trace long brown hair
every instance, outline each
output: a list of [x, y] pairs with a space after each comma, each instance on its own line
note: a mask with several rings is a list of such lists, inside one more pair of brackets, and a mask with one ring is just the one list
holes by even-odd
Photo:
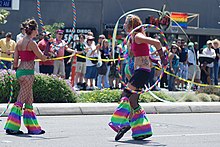
[[[128, 14], [126, 18], [127, 26], [128, 28], [132, 30], [137, 27], [141, 25], [142, 25], [142, 21], [141, 21], [140, 17], [136, 16], [138, 15], [129, 14], [129, 16]], [[134, 32], [142, 32], [142, 28], [138, 29]]]

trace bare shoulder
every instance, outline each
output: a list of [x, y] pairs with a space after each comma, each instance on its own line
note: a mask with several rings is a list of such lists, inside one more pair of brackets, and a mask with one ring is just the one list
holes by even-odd
[[28, 50], [33, 50], [37, 48], [37, 43], [35, 41], [31, 40], [28, 45]]

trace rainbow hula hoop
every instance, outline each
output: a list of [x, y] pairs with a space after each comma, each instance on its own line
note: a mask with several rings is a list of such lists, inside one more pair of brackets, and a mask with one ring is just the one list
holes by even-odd
[[[162, 68], [162, 72], [157, 80], [151, 87], [147, 88], [145, 89], [147, 90], [136, 91], [129, 88], [123, 80], [122, 75], [120, 73], [121, 70], [120, 65], [121, 58], [120, 55], [122, 52], [122, 49], [120, 49], [120, 54], [119, 53], [117, 68], [120, 80], [121, 80], [121, 82], [125, 88], [126, 89], [130, 91], [131, 93], [136, 94], [141, 94], [145, 92], [147, 92], [156, 86], [160, 81], [163, 76], [165, 69], [166, 71], [167, 66], [165, 66]], [[162, 30], [158, 27], [154, 25], [148, 24], [143, 24], [139, 26], [132, 30], [126, 37], [125, 41], [123, 43], [123, 47], [125, 43], [127, 43], [130, 38], [132, 33], [138, 29], [142, 28], [140, 27], [152, 28], [156, 29], [160, 34], [163, 38], [165, 44], [166, 50], [167, 53], [168, 51], [168, 44], [165, 36]]]
[[[7, 72], [7, 73], [9, 77], [10, 81], [10, 94], [9, 99], [7, 105], [7, 106], [0, 115], [0, 118], [4, 113], [5, 115], [5, 113], [8, 109], [10, 105], [12, 99], [13, 93], [13, 86], [12, 82], [13, 84], [13, 79], [8, 69]], [[5, 69], [7, 69], [6, 65], [1, 61], [3, 60], [0, 60], [0, 64], [2, 64]]]
[[[69, 44], [72, 39], [75, 32], [76, 22], [76, 11], [75, 2], [76, 1], [72, 0], [72, 6], [73, 20], [73, 24], [72, 31], [67, 43], [66, 44], [62, 46], [57, 46], [59, 45], [52, 44], [53, 46], [54, 48], [54, 46], [59, 48], [62, 47], [63, 47], [67, 44]], [[40, 6], [41, 6], [40, 0], [37, 0], [37, 11], [40, 24], [43, 32], [45, 32], [45, 27], [43, 26], [45, 26], [43, 22], [43, 20], [41, 14], [41, 10]]]

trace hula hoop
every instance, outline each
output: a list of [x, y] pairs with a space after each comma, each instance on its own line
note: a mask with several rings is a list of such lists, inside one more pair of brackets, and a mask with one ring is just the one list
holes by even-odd
[[[72, 1], [72, 5], [73, 19], [73, 25], [70, 37], [69, 38], [67, 43], [62, 46], [54, 45], [56, 44], [52, 43], [52, 47], [56, 47], [60, 48], [66, 46], [64, 45], [69, 44], [72, 39], [75, 32], [76, 22], [76, 11], [75, 2], [74, 0], [70, 0]], [[45, 32], [45, 26], [43, 22], [43, 20], [41, 14], [41, 10], [40, 6], [41, 6], [40, 0], [37, 0], [37, 11], [40, 24], [43, 32]]]
[[[5, 113], [8, 109], [10, 105], [12, 99], [13, 93], [13, 83], [12, 85], [13, 79], [8, 69], [7, 72], [7, 73], [9, 77], [10, 81], [10, 94], [9, 99], [7, 105], [7, 106], [0, 115], [0, 118], [4, 113], [5, 115]], [[0, 60], [0, 64], [2, 64], [5, 69], [7, 69], [6, 65], [1, 61], [3, 60]]]
[[[113, 31], [112, 43], [113, 57], [114, 60], [114, 57], [115, 40], [116, 40], [118, 26], [121, 19], [129, 14], [131, 14], [135, 12], [144, 11], [146, 11], [155, 12], [164, 16], [166, 16], [170, 18], [172, 20], [169, 22], [173, 21], [180, 29], [184, 34], [188, 40], [189, 42], [190, 40], [190, 38], [189, 37], [182, 27], [173, 19], [168, 15], [167, 16], [168, 12], [169, 11], [165, 11], [165, 6], [162, 10], [162, 11], [150, 8], [140, 8], [129, 11], [120, 16], [116, 23], [116, 24]], [[196, 72], [195, 73], [196, 69], [197, 68], [194, 68], [193, 79], [192, 77], [191, 83], [188, 90], [190, 90], [190, 89], [192, 86], [192, 84], [194, 81], [195, 76]], [[194, 55], [194, 60], [196, 60], [195, 53], [195, 51], [193, 51]]]
[[[119, 53], [117, 68], [119, 76], [120, 79], [122, 84], [123, 84], [124, 88], [130, 91], [131, 93], [136, 94], [141, 94], [145, 92], [147, 92], [156, 86], [160, 81], [164, 73], [164, 70], [166, 70], [167, 66], [165, 66], [162, 68], [162, 72], [157, 80], [152, 86], [145, 90], [140, 91], [140, 92], [130, 89], [123, 81], [122, 75], [120, 73], [121, 70], [120, 65], [120, 59], [121, 59], [120, 55], [122, 52], [122, 50], [120, 47], [120, 54]], [[168, 50], [168, 46], [167, 41], [163, 32], [160, 28], [154, 25], [148, 24], [143, 24], [139, 26], [132, 30], [127, 36], [124, 42], [123, 43], [123, 44], [126, 43], [129, 39], [132, 33], [138, 29], [140, 29], [142, 27], [153, 28], [159, 31], [161, 36], [162, 36], [165, 44], [166, 50], [166, 51]]]

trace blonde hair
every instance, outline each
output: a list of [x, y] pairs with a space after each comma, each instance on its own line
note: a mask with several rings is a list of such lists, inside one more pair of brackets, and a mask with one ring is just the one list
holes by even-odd
[[218, 44], [217, 47], [218, 49], [220, 46], [220, 41], [218, 39], [214, 39], [212, 42], [213, 47], [215, 45], [213, 44]]
[[101, 47], [104, 48], [104, 43], [107, 42], [108, 44], [108, 40], [107, 39], [103, 39], [101, 43]]

